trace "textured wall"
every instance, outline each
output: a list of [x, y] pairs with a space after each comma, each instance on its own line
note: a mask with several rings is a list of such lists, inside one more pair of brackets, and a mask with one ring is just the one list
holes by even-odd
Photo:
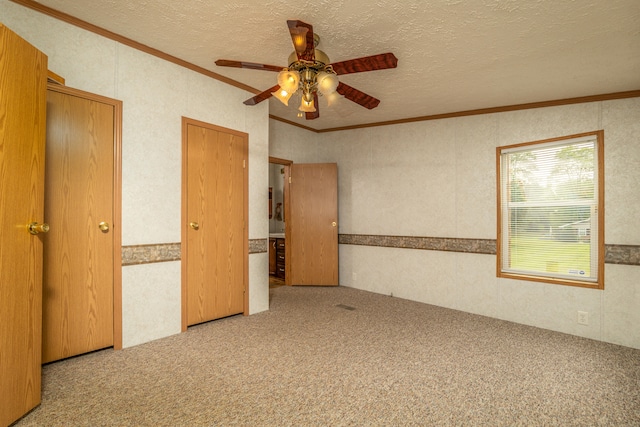
[[[0, 0], [0, 21], [48, 55], [50, 69], [65, 78], [67, 86], [123, 100], [122, 157], [122, 245], [169, 244], [180, 242], [181, 200], [181, 122], [182, 116], [249, 133], [249, 239], [266, 238], [268, 234], [266, 186], [268, 179], [268, 107], [266, 103], [248, 109], [241, 102], [251, 94], [171, 63], [6, 1]], [[181, 331], [180, 261], [127, 266], [123, 267], [123, 345], [127, 347]], [[268, 309], [267, 253], [250, 254], [249, 267], [250, 314]]]
[[[356, 234], [468, 239], [496, 239], [496, 174], [495, 147], [603, 129], [605, 133], [605, 244], [610, 245], [640, 245], [640, 228], [636, 225], [640, 212], [640, 143], [640, 98], [526, 110], [311, 135], [310, 146], [293, 145], [290, 138], [300, 131], [287, 129], [285, 124], [271, 122], [271, 152], [295, 161], [337, 162], [339, 178], [339, 234], [344, 235]], [[640, 348], [640, 266], [605, 264], [605, 291], [496, 278], [496, 255], [372, 246], [358, 244], [340, 244], [340, 285], [353, 287], [605, 341]], [[589, 312], [589, 326], [577, 325], [577, 310]]]

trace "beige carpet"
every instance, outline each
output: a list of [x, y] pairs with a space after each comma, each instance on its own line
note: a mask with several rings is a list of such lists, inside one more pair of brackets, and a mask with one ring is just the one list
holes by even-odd
[[271, 289], [271, 311], [247, 317], [237, 316], [189, 328], [189, 332], [121, 351], [105, 350], [44, 366], [42, 404], [16, 424], [22, 426], [394, 426], [407, 425], [470, 426], [640, 426], [640, 351], [488, 318], [347, 288], [303, 288], [280, 287]]

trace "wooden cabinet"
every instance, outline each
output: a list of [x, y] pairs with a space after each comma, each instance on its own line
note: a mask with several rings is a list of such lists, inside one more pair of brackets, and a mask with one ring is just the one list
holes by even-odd
[[286, 278], [285, 277], [285, 238], [276, 238], [276, 276], [282, 279]]
[[285, 238], [279, 238], [269, 237], [269, 275], [277, 276], [282, 279], [286, 278], [285, 277]]
[[269, 257], [269, 275], [276, 275], [276, 238], [269, 238], [269, 251], [268, 249]]

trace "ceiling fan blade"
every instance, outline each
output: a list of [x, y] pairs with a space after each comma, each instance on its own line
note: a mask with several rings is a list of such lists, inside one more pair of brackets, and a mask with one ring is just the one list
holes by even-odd
[[368, 109], [372, 109], [378, 106], [381, 101], [356, 89], [341, 82], [340, 82], [337, 88], [337, 92], [341, 95], [354, 102]]
[[287, 24], [290, 32], [295, 51], [299, 60], [309, 61], [313, 62], [315, 58], [314, 34], [312, 25], [303, 22], [298, 20], [287, 20]]
[[219, 59], [214, 63], [218, 66], [241, 68], [250, 69], [271, 71], [278, 72], [282, 71], [284, 67], [280, 67], [272, 65], [263, 64], [231, 60]]
[[312, 120], [318, 118], [320, 114], [319, 112], [319, 108], [318, 95], [316, 91], [314, 94], [314, 104], [316, 111], [314, 112], [306, 112], [305, 115], [306, 120]]
[[339, 75], [362, 72], [386, 69], [392, 68], [396, 68], [398, 60], [393, 53], [384, 53], [381, 54], [344, 61], [331, 64], [334, 71]]
[[272, 92], [274, 92], [281, 88], [280, 87], [279, 85], [276, 85], [247, 100], [243, 102], [246, 105], [255, 105], [267, 99], [272, 96]]

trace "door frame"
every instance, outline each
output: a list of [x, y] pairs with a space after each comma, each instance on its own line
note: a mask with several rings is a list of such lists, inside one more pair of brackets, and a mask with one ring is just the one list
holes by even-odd
[[[269, 156], [269, 163], [284, 165], [284, 178], [285, 184], [283, 190], [284, 213], [285, 223], [285, 260], [291, 260], [291, 245], [289, 244], [290, 240], [290, 222], [285, 220], [290, 217], [290, 208], [289, 189], [290, 169], [293, 161], [285, 159]], [[290, 270], [291, 266], [291, 262], [285, 262], [285, 286], [291, 286], [291, 274]]]
[[113, 290], [113, 346], [116, 351], [122, 349], [123, 343], [122, 320], [122, 110], [122, 101], [72, 88], [55, 83], [48, 83], [47, 90], [80, 97], [113, 106], [114, 112], [114, 131], [113, 152], [114, 158], [113, 181], [113, 197], [112, 204], [113, 214]]
[[188, 324], [187, 275], [188, 272], [186, 255], [187, 235], [189, 229], [188, 224], [187, 212], [188, 198], [187, 186], [188, 178], [188, 158], [187, 154], [188, 142], [188, 125], [193, 125], [236, 135], [241, 137], [246, 138], [246, 162], [244, 166], [243, 202], [244, 206], [243, 213], [244, 220], [243, 239], [242, 249], [244, 262], [243, 275], [244, 297], [243, 316], [249, 316], [249, 285], [248, 281], [249, 275], [249, 265], [248, 212], [248, 179], [249, 161], [248, 157], [249, 137], [247, 133], [231, 129], [182, 116], [182, 172], [181, 195], [181, 331], [184, 332], [188, 330]]

